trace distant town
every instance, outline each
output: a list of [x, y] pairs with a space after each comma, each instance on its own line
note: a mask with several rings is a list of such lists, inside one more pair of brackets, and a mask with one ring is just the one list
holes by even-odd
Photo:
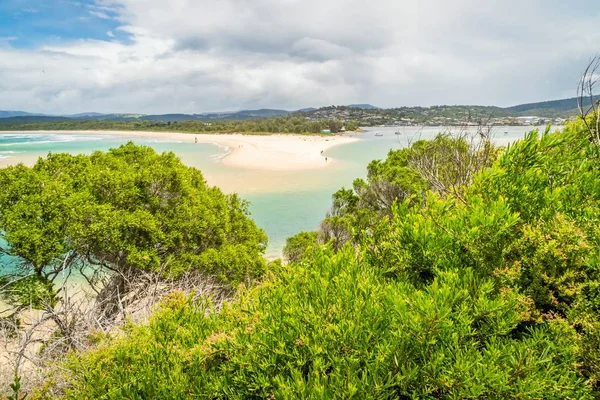
[[548, 125], [546, 124], [561, 125], [576, 116], [576, 109], [558, 116], [552, 116], [522, 115], [509, 115], [511, 111], [494, 107], [443, 106], [431, 107], [421, 107], [386, 109], [371, 108], [365, 109], [342, 106], [332, 106], [309, 111], [305, 111], [298, 113], [313, 121], [337, 120], [342, 121], [354, 121], [361, 126], [454, 126], [484, 125], [513, 126], [518, 125], [527, 126]]

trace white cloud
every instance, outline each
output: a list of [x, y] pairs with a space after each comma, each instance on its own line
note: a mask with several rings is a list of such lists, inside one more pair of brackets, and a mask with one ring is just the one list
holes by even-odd
[[105, 12], [93, 10], [91, 10], [90, 9], [89, 14], [102, 19], [111, 19], [111, 17], [107, 14]]
[[117, 42], [112, 31], [107, 32], [108, 41], [80, 40], [28, 50], [0, 47], [0, 109], [20, 109], [57, 113], [94, 111], [163, 113], [170, 112], [195, 112], [258, 107], [296, 108], [334, 104], [368, 102], [381, 106], [448, 104], [491, 104], [506, 105], [573, 95], [580, 71], [593, 52], [600, 51], [600, 15], [588, 12], [596, 4], [586, 0], [576, 0], [566, 5], [531, 0], [527, 1], [423, 0], [416, 2], [403, 0], [220, 0], [100, 0], [87, 11], [96, 16], [120, 21], [118, 31], [128, 37], [127, 41]]

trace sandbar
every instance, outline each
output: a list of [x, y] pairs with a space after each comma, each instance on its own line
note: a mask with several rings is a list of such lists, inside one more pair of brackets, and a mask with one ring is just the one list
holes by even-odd
[[[0, 134], [33, 134], [94, 135], [117, 136], [134, 139], [138, 137], [188, 142], [192, 145], [196, 143], [210, 143], [227, 147], [230, 151], [221, 161], [224, 165], [243, 168], [274, 171], [294, 171], [324, 168], [336, 160], [323, 156], [324, 152], [332, 147], [357, 141], [360, 139], [335, 135], [328, 136], [314, 135], [281, 134], [265, 135], [233, 134], [200, 134], [173, 132], [110, 131], [2, 131]], [[35, 157], [30, 159], [25, 156], [0, 159], [0, 166], [21, 162], [28, 164], [35, 162]]]

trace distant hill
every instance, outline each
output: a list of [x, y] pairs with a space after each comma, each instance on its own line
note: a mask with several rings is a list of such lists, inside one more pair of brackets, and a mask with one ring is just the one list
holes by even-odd
[[153, 115], [145, 115], [138, 118], [139, 120], [148, 121], [177, 122], [187, 120], [201, 120], [205, 121], [218, 120], [242, 120], [258, 118], [268, 118], [287, 115], [290, 113], [284, 110], [270, 109], [260, 109], [258, 110], [246, 110], [229, 112], [215, 113], [191, 114], [175, 114]]
[[143, 114], [99, 114], [96, 116], [81, 116], [73, 119], [82, 120], [91, 120], [102, 121], [106, 120], [120, 122], [130, 122], [139, 121]]
[[270, 109], [262, 109], [258, 110], [246, 110], [231, 112], [196, 114], [170, 114], [154, 115], [132, 114], [116, 114], [86, 113], [63, 116], [45, 116], [17, 111], [0, 111], [0, 123], [6, 124], [13, 123], [48, 122], [52, 121], [85, 120], [99, 121], [108, 120], [118, 122], [152, 121], [157, 122], [176, 122], [192, 120], [212, 121], [213, 120], [242, 120], [262, 118], [268, 118], [288, 115], [289, 111]]
[[22, 111], [1, 111], [0, 109], [0, 118], [4, 118], [17, 117], [25, 116], [42, 115], [40, 114], [35, 114]]
[[[52, 116], [21, 111], [0, 111], [0, 124], [10, 124], [77, 120], [106, 121], [125, 122], [148, 121], [156, 122], [207, 121], [245, 120], [294, 115], [320, 119], [351, 119], [365, 123], [383, 123], [394, 118], [410, 118], [418, 122], [431, 121], [434, 117], [443, 118], [468, 120], [475, 119], [484, 119], [488, 117], [505, 117], [536, 116], [546, 118], [568, 118], [578, 114], [577, 103], [577, 98], [565, 99], [523, 104], [505, 108], [489, 106], [450, 105], [427, 107], [404, 107], [388, 109], [383, 109], [370, 104], [352, 104], [345, 106], [333, 106], [317, 108], [310, 107], [291, 112], [280, 109], [265, 109], [189, 114], [178, 113], [153, 115], [116, 113], [110, 114], [91, 112], [59, 116]], [[590, 105], [589, 98], [585, 104]], [[597, 95], [596, 100], [600, 99]]]
[[203, 119], [212, 120], [241, 120], [257, 118], [268, 118], [280, 116], [284, 116], [289, 114], [289, 112], [285, 110], [273, 109], [259, 109], [257, 110], [245, 110], [233, 112], [213, 113], [205, 113], [200, 115]]
[[368, 109], [379, 109], [379, 107], [374, 106], [370, 104], [349, 104], [351, 105], [347, 105], [347, 107], [351, 108]]
[[89, 112], [87, 113], [82, 113], [70, 115], [62, 115], [62, 116], [71, 118], [75, 118], [94, 117], [100, 117], [106, 115], [108, 114], [106, 114], [93, 112]]
[[[505, 108], [503, 109], [509, 112], [521, 115], [532, 115], [544, 117], [561, 116], [566, 117], [578, 114], [578, 98], [570, 98], [565, 99], [523, 104]], [[585, 106], [589, 106], [591, 103], [589, 98], [585, 98], [583, 104]], [[594, 101], [600, 100], [600, 96], [596, 96]]]
[[26, 116], [6, 117], [0, 118], [0, 124], [20, 124], [33, 123], [52, 122], [73, 121], [73, 119], [65, 117], [49, 116], [27, 115]]
[[176, 122], [188, 120], [199, 120], [203, 119], [200, 116], [192, 114], [166, 114], [162, 115], [145, 115], [136, 119], [144, 121], [152, 121], [159, 122], [157, 121], [168, 122]]
[[577, 98], [568, 98], [570, 99], [565, 99], [523, 104], [504, 108], [509, 111], [519, 112], [523, 112], [536, 109], [558, 109], [567, 110], [576, 109], [578, 106], [577, 102]]
[[260, 117], [260, 118], [267, 117], [272, 117], [281, 116], [289, 114], [289, 112], [285, 110], [275, 109], [261, 109], [257, 110], [243, 110], [232, 114], [239, 117], [255, 118]]

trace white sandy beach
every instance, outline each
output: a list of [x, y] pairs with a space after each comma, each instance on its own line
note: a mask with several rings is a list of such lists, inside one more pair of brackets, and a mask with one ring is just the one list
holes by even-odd
[[[188, 142], [193, 146], [197, 138], [197, 143], [212, 143], [230, 148], [230, 153], [222, 159], [223, 164], [235, 167], [274, 171], [288, 171], [324, 168], [334, 160], [328, 159], [327, 162], [321, 152], [338, 145], [354, 142], [360, 139], [338, 136], [320, 136], [284, 134], [272, 135], [216, 134], [203, 134], [156, 132], [111, 131], [20, 131], [16, 132], [0, 132], [0, 134], [36, 134], [89, 135], [119, 136], [133, 139], [137, 137]], [[0, 166], [22, 162], [29, 164], [35, 162], [35, 158], [29, 159], [18, 158], [0, 159]]]

